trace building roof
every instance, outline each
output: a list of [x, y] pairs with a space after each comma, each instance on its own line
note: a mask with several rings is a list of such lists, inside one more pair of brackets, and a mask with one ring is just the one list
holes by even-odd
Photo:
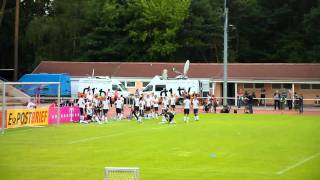
[[[91, 75], [93, 69], [96, 76], [127, 77], [151, 78], [157, 75], [161, 75], [163, 70], [167, 68], [169, 77], [175, 77], [176, 75], [172, 70], [173, 67], [182, 72], [183, 70], [184, 63], [165, 63], [143, 62], [79, 62], [57, 61], [42, 61], [32, 73], [67, 73], [74, 77], [83, 77]], [[305, 64], [287, 63], [268, 63], [270, 64], [262, 63], [230, 63], [228, 67], [228, 75], [230, 80], [273, 80], [304, 81], [320, 81], [320, 63]], [[213, 79], [218, 81], [223, 79], [223, 64], [219, 63], [190, 63], [190, 69], [189, 67], [188, 77], [193, 78], [204, 78]]]

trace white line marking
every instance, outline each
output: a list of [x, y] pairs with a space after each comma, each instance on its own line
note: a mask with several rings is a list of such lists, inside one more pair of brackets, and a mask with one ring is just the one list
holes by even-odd
[[86, 142], [102, 138], [117, 136], [119, 136], [124, 134], [126, 133], [115, 133], [117, 134], [113, 134], [102, 136], [93, 137], [89, 138], [86, 138], [78, 140], [75, 140], [68, 143], [69, 144], [74, 144], [79, 143]]
[[288, 171], [297, 167], [303, 164], [308, 161], [313, 159], [320, 155], [320, 153], [317, 153], [313, 155], [303, 159], [303, 160], [300, 161], [294, 164], [289, 166], [284, 169], [279, 171], [275, 174], [280, 175], [281, 175]]

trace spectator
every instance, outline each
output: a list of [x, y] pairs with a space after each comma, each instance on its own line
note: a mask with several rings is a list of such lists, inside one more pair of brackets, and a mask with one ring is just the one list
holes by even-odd
[[304, 104], [303, 99], [303, 95], [301, 94], [298, 99], [299, 105], [299, 114], [303, 114], [304, 110]]
[[320, 99], [319, 95], [316, 95], [316, 96], [315, 100], [316, 98], [315, 105], [319, 105], [320, 103]]
[[287, 105], [289, 110], [292, 110], [293, 99], [293, 95], [291, 90], [288, 91], [287, 100]]
[[274, 94], [274, 110], [277, 110], [277, 107], [279, 111], [280, 109], [280, 92], [279, 94], [278, 89]]
[[256, 100], [256, 96], [255, 92], [252, 92], [251, 95], [253, 99], [253, 105], [258, 105], [259, 103], [257, 99]]
[[241, 89], [240, 88], [237, 94], [237, 99], [238, 99], [237, 103], [238, 109], [242, 107], [240, 106], [242, 106], [244, 102], [243, 103], [244, 97], [243, 90]]
[[247, 101], [249, 114], [253, 114], [253, 110], [254, 98], [255, 94], [253, 91], [251, 94], [247, 96]]
[[36, 104], [30, 100], [27, 105], [27, 108], [30, 109], [35, 109], [36, 108]]

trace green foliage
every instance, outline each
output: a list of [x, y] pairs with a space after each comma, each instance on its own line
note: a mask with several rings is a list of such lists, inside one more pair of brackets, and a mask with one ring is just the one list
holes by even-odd
[[[189, 59], [193, 62], [221, 62], [223, 51], [223, 0], [102, 0], [80, 0], [74, 1], [54, 0], [21, 1], [20, 32], [20, 67], [27, 67], [30, 72], [41, 60], [137, 61], [173, 61]], [[230, 13], [229, 42], [229, 62], [320, 62], [320, 20], [320, 0], [308, 0], [304, 1], [298, 0], [239, 0], [231, 1]], [[13, 52], [14, 23], [15, 1], [7, 1], [4, 17], [0, 30], [0, 53], [1, 67], [12, 67]]]
[[179, 46], [178, 42], [176, 41], [177, 33], [182, 26], [183, 21], [187, 18], [188, 14], [188, 9], [190, 5], [190, 0], [137, 0], [130, 3], [129, 8], [135, 9], [138, 13], [136, 15], [134, 20], [130, 22], [128, 26], [129, 36], [132, 40], [132, 41], [138, 45], [146, 43], [145, 49], [148, 58], [153, 59], [157, 59], [165, 57], [170, 57], [176, 50]]

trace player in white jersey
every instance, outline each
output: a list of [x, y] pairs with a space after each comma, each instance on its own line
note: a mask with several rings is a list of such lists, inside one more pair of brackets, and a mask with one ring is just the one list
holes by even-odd
[[169, 99], [166, 95], [165, 97], [163, 97], [162, 103], [164, 108], [167, 109], [169, 109]]
[[172, 94], [170, 98], [170, 106], [171, 112], [175, 114], [175, 108], [176, 102], [176, 98], [174, 94]]
[[158, 114], [159, 116], [158, 112], [159, 108], [159, 99], [155, 94], [153, 101], [154, 112], [155, 114], [156, 119], [158, 119]]
[[140, 116], [138, 121], [141, 123], [142, 123], [142, 119], [144, 116], [144, 112], [145, 102], [143, 98], [144, 97], [140, 97], [139, 104], [139, 116]]
[[193, 100], [192, 101], [194, 116], [194, 120], [198, 121], [199, 119], [198, 113], [199, 105], [199, 100], [198, 100], [196, 95], [195, 95]]
[[120, 99], [122, 102], [121, 115], [122, 118], [124, 115], [124, 109], [125, 99], [122, 94], [120, 97]]
[[154, 104], [154, 101], [155, 97], [153, 92], [150, 97], [151, 101], [151, 117], [154, 118], [155, 118]]
[[104, 97], [102, 102], [103, 106], [103, 119], [106, 121], [108, 121], [107, 114], [110, 108], [110, 102], [108, 97]]
[[188, 122], [189, 120], [190, 105], [191, 105], [190, 97], [188, 95], [185, 100], [184, 98], [183, 104], [184, 106], [184, 122]]
[[121, 113], [123, 105], [123, 102], [120, 98], [119, 96], [117, 100], [115, 103], [117, 116], [117, 119], [120, 120], [122, 119], [122, 113]]
[[145, 109], [146, 117], [147, 119], [151, 118], [151, 100], [150, 95], [147, 95], [146, 99], [145, 100]]
[[137, 121], [139, 119], [137, 114], [139, 113], [139, 104], [140, 98], [139, 100], [139, 95], [135, 95], [134, 101], [133, 104], [133, 112], [132, 112], [133, 114], [136, 118]]
[[84, 115], [85, 111], [84, 113], [86, 103], [85, 102], [85, 101], [82, 95], [81, 95], [78, 101], [78, 105], [80, 110], [80, 115], [83, 116], [84, 116]]

